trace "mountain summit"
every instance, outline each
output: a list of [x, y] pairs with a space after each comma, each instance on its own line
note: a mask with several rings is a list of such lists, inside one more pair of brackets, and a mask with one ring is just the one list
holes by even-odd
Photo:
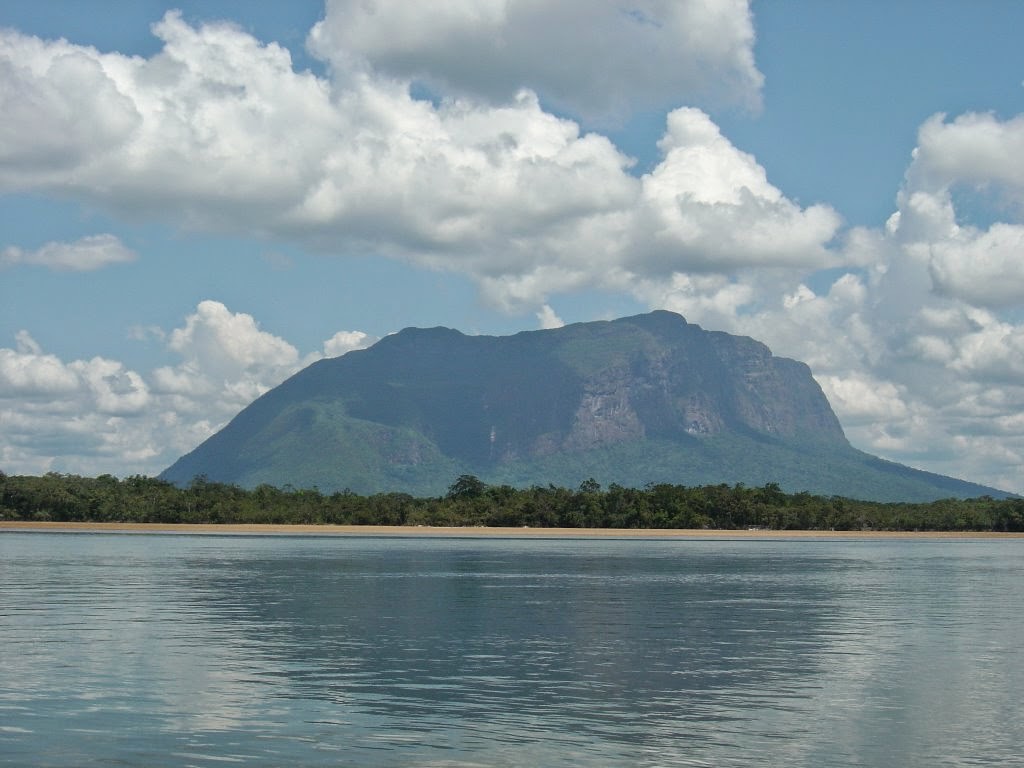
[[460, 474], [473, 474], [491, 484], [576, 486], [588, 479], [637, 487], [660, 482], [690, 485], [778, 483], [783, 489], [879, 500], [918, 500], [1000, 493], [988, 488], [887, 462], [851, 448], [830, 405], [805, 364], [773, 356], [767, 346], [749, 338], [707, 331], [671, 312], [659, 311], [612, 321], [583, 323], [503, 337], [469, 336], [448, 328], [405, 329], [364, 350], [316, 362], [253, 402], [223, 429], [167, 469], [160, 477], [182, 484], [197, 476], [252, 487], [262, 483], [370, 493], [394, 491], [437, 496]]

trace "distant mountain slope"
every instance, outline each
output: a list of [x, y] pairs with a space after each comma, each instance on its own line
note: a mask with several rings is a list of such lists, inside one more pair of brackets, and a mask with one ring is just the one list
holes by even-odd
[[661, 311], [614, 321], [585, 323], [503, 337], [469, 336], [444, 328], [403, 330], [366, 349], [311, 365], [246, 407], [230, 424], [166, 470], [161, 477], [184, 484], [197, 475], [250, 487], [263, 483], [366, 493], [401, 491], [419, 495], [440, 495], [459, 474], [473, 474], [490, 483], [576, 486], [585, 479], [638, 487], [651, 483], [762, 485], [776, 481], [786, 490], [885, 500], [916, 500], [1001, 494], [988, 488], [886, 462], [851, 448], [826, 398], [805, 364], [773, 356], [766, 346], [749, 338], [706, 331], [672, 313]]

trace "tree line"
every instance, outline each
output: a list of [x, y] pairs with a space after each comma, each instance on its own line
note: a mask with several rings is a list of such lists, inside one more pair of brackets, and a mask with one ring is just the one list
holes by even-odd
[[823, 530], [936, 531], [1024, 531], [1024, 498], [945, 499], [926, 503], [881, 503], [782, 491], [776, 483], [757, 488], [726, 484], [694, 487], [658, 483], [639, 489], [612, 485], [605, 489], [591, 479], [574, 489], [553, 486], [524, 488], [487, 484], [471, 474], [458, 477], [443, 496], [419, 498], [403, 493], [382, 493], [363, 496], [347, 491], [326, 494], [318, 490], [262, 485], [250, 490], [197, 477], [186, 488], [143, 475], [119, 479], [108, 474], [95, 477], [50, 473], [39, 477], [0, 474], [0, 520], [90, 522], [480, 526], [595, 528]]

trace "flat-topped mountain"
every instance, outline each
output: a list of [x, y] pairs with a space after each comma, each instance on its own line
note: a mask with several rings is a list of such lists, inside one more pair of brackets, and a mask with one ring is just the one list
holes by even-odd
[[851, 448], [825, 396], [805, 364], [776, 356], [754, 339], [704, 330], [671, 312], [660, 311], [608, 322], [591, 322], [503, 337], [469, 336], [447, 328], [402, 330], [367, 349], [316, 362], [253, 402], [228, 425], [165, 471], [162, 478], [186, 484], [195, 476], [252, 487], [262, 483], [370, 493], [398, 491], [419, 495], [440, 495], [458, 475], [473, 474], [491, 484], [576, 486], [587, 479], [639, 488], [650, 483], [780, 485], [783, 489], [878, 500], [913, 500], [1000, 494], [992, 489], [887, 462]]

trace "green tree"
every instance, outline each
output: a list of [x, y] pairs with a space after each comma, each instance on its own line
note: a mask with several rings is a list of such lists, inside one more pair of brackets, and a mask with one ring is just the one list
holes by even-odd
[[463, 474], [457, 478], [449, 488], [446, 496], [448, 499], [475, 498], [483, 495], [487, 487], [486, 484], [473, 474]]

